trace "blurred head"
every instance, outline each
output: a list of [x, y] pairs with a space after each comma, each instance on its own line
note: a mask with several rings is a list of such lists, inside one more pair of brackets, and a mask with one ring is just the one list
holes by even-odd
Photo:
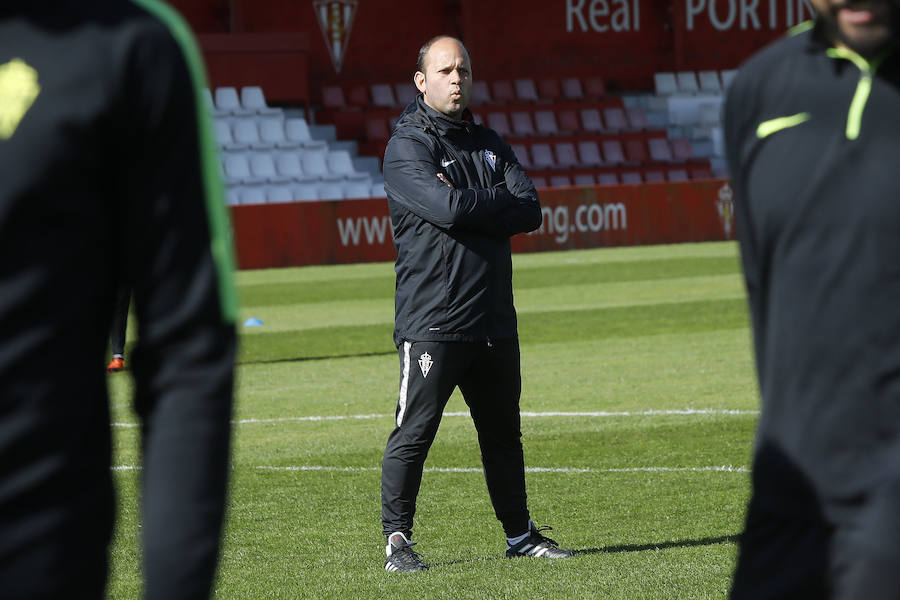
[[845, 46], [867, 58], [872, 58], [897, 39], [900, 32], [900, 0], [809, 0], [824, 21], [830, 35], [837, 44]]
[[448, 36], [439, 36], [430, 40], [420, 49], [417, 70], [414, 76], [415, 85], [423, 95], [424, 102], [433, 109], [454, 118], [460, 118], [470, 99], [472, 81], [470, 57], [467, 50], [459, 40]]

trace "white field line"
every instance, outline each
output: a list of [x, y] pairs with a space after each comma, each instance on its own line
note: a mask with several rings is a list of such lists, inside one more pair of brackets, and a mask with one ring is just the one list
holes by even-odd
[[[563, 467], [554, 468], [550, 467], [526, 467], [525, 471], [531, 473], [627, 473], [650, 472], [712, 472], [745, 473], [749, 472], [748, 467], [740, 466], [723, 465], [721, 466], [691, 467], [651, 467], [607, 468], [603, 469], [593, 468]], [[307, 466], [270, 466], [260, 465], [252, 468], [257, 470], [272, 471], [312, 472], [317, 471], [346, 472], [366, 472], [381, 471], [381, 467], [342, 467], [305, 465]], [[477, 467], [463, 468], [450, 468], [430, 467], [423, 470], [427, 472], [454, 473], [483, 473], [482, 469]], [[141, 466], [127, 465], [112, 466], [113, 471], [125, 471], [140, 470]]]
[[[672, 410], [616, 411], [604, 411], [574, 412], [559, 411], [543, 412], [521, 411], [521, 417], [526, 418], [569, 417], [593, 417], [597, 418], [612, 417], [657, 416], [693, 416], [697, 415], [728, 416], [759, 415], [759, 410], [703, 409], [676, 409]], [[394, 414], [361, 414], [357, 415], [342, 415], [266, 418], [260, 419], [254, 418], [242, 419], [233, 421], [235, 425], [270, 423], [293, 422], [316, 422], [350, 420], [393, 419]], [[443, 417], [469, 417], [469, 412], [445, 412]], [[126, 428], [139, 426], [135, 423], [114, 422], [112, 426]]]
[[[569, 467], [526, 467], [525, 471], [531, 473], [625, 473], [648, 472], [734, 472], [745, 473], [750, 471], [747, 467], [739, 466], [725, 465], [721, 466], [689, 467], [643, 467], [621, 468], [591, 468]], [[253, 467], [258, 470], [281, 471], [326, 471], [349, 472], [381, 471], [381, 467], [343, 467], [321, 466], [261, 466]], [[443, 467], [425, 467], [424, 472], [457, 473], [482, 473], [484, 469], [476, 467], [463, 468]]]

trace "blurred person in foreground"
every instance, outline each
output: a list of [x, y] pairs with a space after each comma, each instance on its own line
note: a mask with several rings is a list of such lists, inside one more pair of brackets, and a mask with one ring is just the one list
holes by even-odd
[[116, 291], [113, 309], [113, 317], [109, 336], [112, 355], [111, 359], [106, 368], [108, 373], [121, 372], [125, 370], [125, 348], [127, 336], [127, 321], [131, 298], [131, 291], [127, 286]]
[[206, 79], [189, 30], [169, 7], [153, 0], [41, 1], [0, 2], [0, 431], [0, 598], [104, 598], [114, 513], [109, 406], [103, 364], [116, 289], [132, 288], [140, 334], [134, 354], [135, 410], [141, 423], [141, 538], [145, 596], [150, 599], [207, 598], [215, 573], [224, 508], [229, 455], [235, 337], [232, 262], [215, 153], [199, 92]]
[[385, 184], [397, 252], [395, 341], [399, 352], [401, 378], [394, 430], [388, 438], [382, 466], [382, 524], [386, 542], [386, 571], [418, 571], [428, 568], [411, 546], [413, 519], [425, 461], [451, 393], [458, 385], [475, 423], [489, 496], [507, 537], [506, 556], [569, 557], [573, 552], [561, 549], [530, 521], [526, 500], [524, 464], [520, 427], [519, 399], [521, 390], [520, 358], [512, 291], [511, 236], [539, 228], [542, 217], [537, 193], [508, 145], [494, 131], [476, 124], [467, 108], [472, 82], [471, 62], [466, 48], [455, 38], [438, 35], [420, 49], [414, 81], [421, 95], [405, 109], [387, 146], [384, 163]]
[[875, 600], [900, 597], [900, 51], [900, 1], [811, 0], [818, 14], [815, 21], [763, 50], [744, 65], [726, 96], [725, 121], [728, 160], [734, 178], [737, 228], [749, 300], [762, 407], [754, 452], [753, 487], [732, 590], [732, 599], [817, 598]]

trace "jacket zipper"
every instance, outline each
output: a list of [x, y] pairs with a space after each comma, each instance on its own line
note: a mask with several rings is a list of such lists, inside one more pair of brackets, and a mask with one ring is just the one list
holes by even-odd
[[870, 62], [849, 48], [843, 47], [833, 47], [826, 50], [828, 57], [849, 60], [859, 69], [861, 74], [848, 113], [845, 135], [848, 140], [855, 140], [859, 137], [862, 117], [871, 91], [873, 78], [878, 68], [884, 60], [892, 52], [893, 48], [886, 51]]

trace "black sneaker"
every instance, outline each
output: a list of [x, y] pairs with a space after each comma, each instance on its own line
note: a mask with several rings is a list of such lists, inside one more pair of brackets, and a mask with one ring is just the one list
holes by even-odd
[[388, 538], [388, 542], [386, 546], [387, 558], [385, 562], [385, 570], [391, 572], [414, 572], [428, 569], [428, 566], [422, 561], [420, 557], [411, 547], [415, 544], [410, 542], [402, 532], [394, 532]]
[[525, 540], [507, 548], [506, 553], [506, 558], [512, 558], [526, 556], [546, 558], [567, 558], [573, 556], [575, 552], [571, 550], [560, 549], [558, 543], [551, 539], [541, 535], [540, 531], [553, 530], [548, 526], [544, 526], [537, 528], [531, 523], [529, 535]]

